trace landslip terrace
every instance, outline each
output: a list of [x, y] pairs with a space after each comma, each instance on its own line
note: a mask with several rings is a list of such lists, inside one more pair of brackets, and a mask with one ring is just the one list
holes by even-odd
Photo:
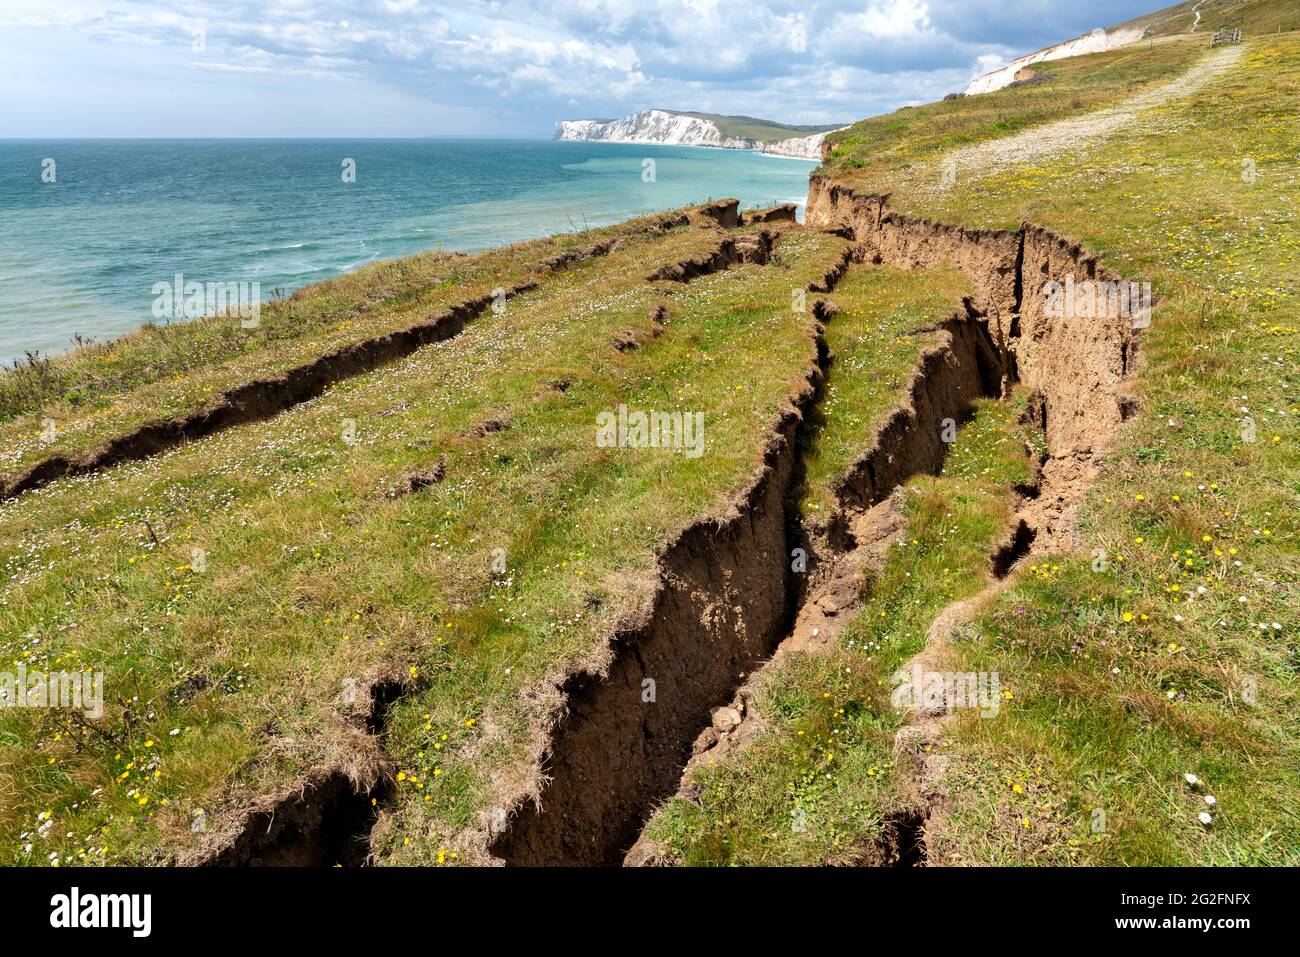
[[[275, 302], [250, 341], [230, 318], [153, 331], [6, 375], [3, 649], [12, 667], [103, 671], [103, 712], [6, 710], [0, 744], [0, 846], [11, 863], [290, 864], [627, 864], [1296, 863], [1295, 778], [1295, 216], [1298, 40], [1282, 33], [1221, 54], [1197, 36], [1051, 63], [1042, 82], [897, 112], [832, 135], [800, 226], [789, 207], [741, 214], [730, 201], [470, 257], [428, 256], [375, 267]], [[1132, 300], [1061, 304], [1051, 290], [1138, 285], [1152, 295]]]

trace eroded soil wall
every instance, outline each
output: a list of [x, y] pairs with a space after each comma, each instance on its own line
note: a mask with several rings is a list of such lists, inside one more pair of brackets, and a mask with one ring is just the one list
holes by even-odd
[[1144, 317], [1107, 309], [1049, 309], [1051, 285], [1121, 284], [1122, 280], [1082, 246], [1043, 228], [1025, 224], [1018, 231], [971, 230], [907, 216], [890, 209], [887, 196], [862, 194], [817, 175], [811, 179], [805, 222], [811, 227], [848, 232], [861, 245], [863, 257], [899, 268], [928, 268], [945, 265], [962, 269], [977, 288], [977, 306], [988, 315], [991, 334], [1004, 355], [1004, 372], [1008, 383], [1016, 381], [1033, 396], [1042, 416], [1049, 455], [1056, 457], [1090, 457], [1125, 416], [1127, 406], [1118, 386], [1132, 371], [1136, 350], [1135, 321]]
[[662, 583], [647, 622], [613, 638], [614, 660], [607, 676], [585, 673], [572, 676], [563, 688], [569, 711], [556, 727], [546, 771], [552, 779], [542, 794], [541, 814], [531, 801], [518, 810], [508, 830], [493, 844], [491, 853], [515, 865], [616, 865], [635, 837], [649, 804], [674, 792], [694, 738], [710, 707], [727, 702], [742, 675], [768, 655], [788, 626], [790, 584], [784, 497], [793, 472], [798, 415], [789, 415], [766, 459], [764, 473], [737, 514], [722, 522], [692, 526], [662, 559]]
[[941, 324], [942, 340], [923, 354], [908, 392], [909, 401], [894, 412], [876, 435], [874, 444], [855, 460], [834, 490], [841, 506], [862, 512], [883, 500], [897, 487], [919, 473], [935, 474], [941, 468], [955, 427], [968, 417], [971, 405], [978, 397], [999, 398], [1002, 394], [1002, 358], [984, 318], [968, 304], [966, 315], [953, 317]]
[[[515, 810], [506, 831], [491, 842], [491, 855], [513, 865], [591, 865], [620, 863], [654, 804], [675, 791], [698, 731], [712, 708], [727, 702], [747, 673], [769, 655], [791, 624], [796, 599], [789, 555], [797, 532], [789, 511], [789, 494], [795, 479], [801, 427], [820, 394], [826, 355], [821, 333], [810, 344], [810, 365], [804, 383], [776, 427], [756, 481], [727, 516], [691, 525], [660, 557], [660, 585], [647, 617], [611, 640], [613, 659], [606, 674], [583, 672], [570, 676], [562, 689], [567, 710], [554, 727], [543, 770], [549, 779], [538, 803], [530, 798]], [[809, 290], [829, 291], [848, 269], [848, 251]], [[819, 324], [828, 318], [824, 301], [812, 305]]]

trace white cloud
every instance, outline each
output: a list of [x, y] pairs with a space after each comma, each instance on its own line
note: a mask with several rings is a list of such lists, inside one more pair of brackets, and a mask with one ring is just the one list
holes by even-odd
[[[25, 62], [48, 60], [43, 82], [63, 84], [69, 97], [111, 85], [105, 75], [125, 70], [167, 88], [182, 73], [204, 76], [205, 106], [220, 106], [223, 81], [234, 91], [240, 75], [342, 79], [394, 91], [354, 117], [336, 114], [343, 133], [355, 126], [375, 135], [408, 124], [411, 100], [426, 102], [432, 113], [469, 111], [502, 133], [545, 134], [559, 117], [620, 114], [651, 105], [757, 115], [802, 122], [839, 122], [942, 94], [1020, 52], [1066, 37], [1080, 15], [1075, 0], [1025, 0], [1017, 18], [1003, 0], [617, 0], [380, 0], [369, 4], [343, 0], [110, 0], [0, 0], [0, 46], [23, 50]], [[1110, 19], [1086, 25], [1114, 22], [1149, 6], [1149, 0], [1096, 0]], [[206, 30], [201, 54], [191, 49], [197, 27]], [[88, 51], [79, 64], [65, 54], [73, 44]]]
[[917, 0], [872, 0], [864, 11], [842, 15], [838, 21], [837, 28], [851, 31], [860, 40], [895, 40], [918, 37], [931, 30], [928, 4]]

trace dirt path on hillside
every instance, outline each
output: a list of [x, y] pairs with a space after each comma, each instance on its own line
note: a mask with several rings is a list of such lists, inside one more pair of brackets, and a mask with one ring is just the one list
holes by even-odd
[[939, 164], [950, 175], [955, 171], [957, 176], [987, 173], [1004, 166], [1028, 163], [1058, 154], [1092, 146], [1098, 140], [1129, 126], [1141, 126], [1139, 117], [1143, 112], [1196, 92], [1235, 64], [1242, 54], [1243, 46], [1226, 47], [1206, 57], [1173, 81], [1129, 98], [1113, 106], [1072, 119], [1058, 121], [1008, 137], [974, 145], [947, 154]]

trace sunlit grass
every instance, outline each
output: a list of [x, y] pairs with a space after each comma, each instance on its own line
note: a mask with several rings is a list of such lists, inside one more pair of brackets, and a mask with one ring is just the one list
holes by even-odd
[[[961, 644], [960, 669], [998, 671], [1017, 696], [994, 722], [961, 714], [950, 731], [950, 800], [931, 833], [934, 858], [953, 863], [1295, 864], [1298, 838], [1294, 609], [1297, 589], [1297, 326], [1294, 317], [1298, 280], [1296, 216], [1300, 43], [1294, 35], [1251, 42], [1237, 67], [1190, 97], [1174, 101], [1091, 149], [958, 182], [949, 192], [903, 188], [892, 199], [897, 209], [961, 225], [993, 228], [1029, 220], [1086, 243], [1121, 275], [1151, 282], [1160, 303], [1142, 339], [1139, 372], [1130, 388], [1141, 397], [1144, 414], [1115, 435], [1104, 469], [1080, 513], [1080, 556], [1054, 558], [1008, 590], [974, 629], [980, 640]], [[1215, 821], [1207, 829], [1196, 816], [1209, 808]], [[1194, 791], [1182, 779], [1191, 771], [1203, 784]], [[1105, 58], [1079, 59], [1080, 70]]]
[[908, 757], [895, 754], [894, 735], [907, 716], [891, 707], [892, 674], [923, 647], [928, 626], [947, 604], [975, 594], [989, 579], [990, 551], [1009, 521], [1009, 487], [1031, 475], [1024, 451], [1025, 436], [1012, 408], [981, 400], [973, 417], [958, 433], [940, 477], [922, 476], [905, 485], [900, 501], [906, 522], [884, 563], [863, 587], [861, 606], [832, 651], [787, 655], [765, 674], [755, 702], [769, 727], [732, 758], [703, 769], [690, 781], [696, 799], [673, 798], [653, 820], [650, 832], [673, 860], [696, 865], [853, 863], [865, 858], [887, 815], [900, 808], [899, 792], [909, 779]]
[[[790, 315], [790, 287], [818, 278], [840, 257], [845, 241], [789, 228], [773, 267], [743, 266], [684, 285], [645, 283], [646, 272], [700, 248], [693, 234], [670, 235], [576, 267], [473, 324], [459, 337], [347, 382], [262, 424], [236, 428], [147, 461], [52, 486], [6, 506], [0, 524], [9, 581], [1, 611], [4, 659], [47, 670], [75, 663], [107, 672], [106, 718], [87, 727], [64, 712], [9, 712], [3, 718], [3, 854], [11, 862], [158, 861], [183, 852], [205, 839], [188, 827], [199, 808], [215, 832], [255, 795], [278, 793], [313, 771], [359, 761], [343, 692], [345, 680], [397, 679], [411, 692], [394, 711], [386, 743], [402, 774], [389, 854], [436, 861], [442, 838], [482, 810], [485, 782], [502, 762], [519, 761], [527, 723], [541, 718], [520, 695], [569, 659], [589, 654], [619, 616], [645, 596], [654, 551], [679, 527], [721, 508], [759, 468], [764, 440], [816, 356], [809, 317]], [[638, 408], [704, 411], [706, 453], [694, 459], [677, 450], [601, 449], [594, 443], [596, 414], [622, 403]], [[444, 481], [413, 495], [389, 497], [404, 475], [443, 461]], [[621, 353], [613, 342], [630, 328], [645, 338], [641, 348]], [[651, 306], [670, 303], [664, 327], [652, 329]], [[205, 549], [203, 572], [193, 567], [193, 546]], [[508, 427], [495, 431], [475, 429], [491, 419]]]

